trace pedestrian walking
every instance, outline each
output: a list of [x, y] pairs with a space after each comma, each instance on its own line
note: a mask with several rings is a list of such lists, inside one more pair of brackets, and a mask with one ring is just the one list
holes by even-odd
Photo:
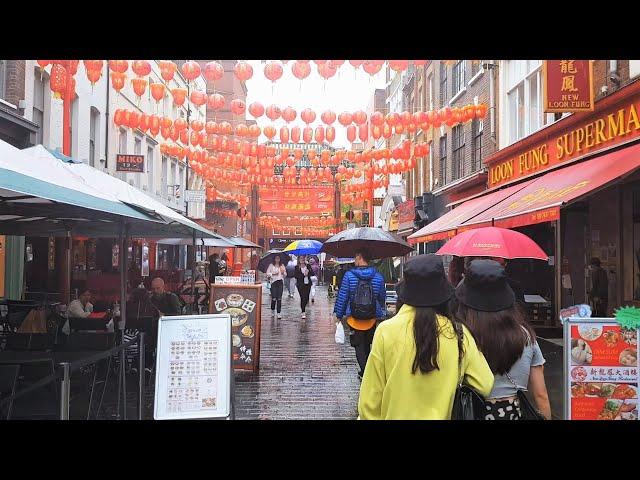
[[361, 420], [450, 420], [454, 397], [461, 373], [468, 384], [484, 395], [489, 393], [493, 384], [493, 373], [468, 330], [462, 325], [463, 356], [459, 367], [459, 340], [449, 312], [449, 303], [455, 291], [445, 276], [441, 258], [432, 254], [417, 256], [408, 261], [404, 268], [404, 277], [397, 286], [398, 300], [402, 305], [396, 315], [378, 326], [360, 390], [358, 409]]
[[315, 301], [316, 288], [318, 283], [318, 275], [320, 267], [317, 261], [313, 257], [309, 259], [309, 264], [311, 268], [312, 272], [311, 280], [312, 282], [310, 297], [313, 304]]
[[551, 414], [549, 400], [544, 378], [544, 366], [545, 360], [537, 343], [535, 333], [531, 326], [527, 323], [523, 309], [517, 304], [515, 295], [508, 282], [504, 267], [495, 261], [487, 259], [478, 259], [470, 262], [462, 281], [455, 290], [457, 304], [454, 315], [457, 320], [466, 325], [474, 336], [494, 375], [495, 379], [491, 392], [487, 395], [485, 420], [518, 420], [523, 418], [522, 406], [517, 394], [518, 390], [530, 390], [540, 413], [549, 420]]
[[285, 266], [281, 264], [281, 260], [279, 256], [274, 256], [272, 262], [267, 269], [266, 275], [270, 283], [271, 301], [271, 305], [272, 315], [275, 316], [277, 312], [277, 318], [282, 319], [281, 314], [282, 298], [284, 286], [284, 280], [286, 277], [286, 271]]
[[590, 302], [593, 309], [593, 317], [595, 318], [607, 316], [608, 303], [608, 281], [607, 272], [601, 266], [601, 262], [599, 258], [595, 257], [591, 259], [589, 268], [591, 277], [591, 288], [588, 293], [589, 293]]
[[355, 267], [345, 273], [339, 291], [334, 310], [338, 322], [344, 319], [351, 328], [350, 343], [355, 349], [356, 356], [360, 369], [358, 376], [362, 379], [371, 348], [377, 320], [385, 318], [386, 300], [385, 282], [381, 274], [373, 267], [369, 266], [370, 254], [368, 250], [362, 248], [355, 256]]
[[289, 296], [289, 298], [294, 298], [295, 287], [296, 283], [295, 274], [296, 264], [296, 260], [292, 257], [289, 261], [286, 266], [286, 279], [285, 279]]
[[301, 315], [302, 319], [306, 319], [306, 314], [305, 310], [308, 303], [312, 284], [311, 278], [312, 274], [312, 270], [310, 266], [306, 261], [306, 257], [302, 255], [298, 257], [298, 264], [295, 268], [295, 273], [296, 285], [301, 301]]

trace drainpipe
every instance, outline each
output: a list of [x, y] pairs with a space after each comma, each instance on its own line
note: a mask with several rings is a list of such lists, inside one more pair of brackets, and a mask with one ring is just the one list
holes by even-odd
[[490, 136], [494, 143], [496, 142], [495, 121], [495, 111], [496, 107], [495, 96], [495, 77], [494, 72], [495, 68], [492, 59], [489, 63], [490, 77], [489, 83], [490, 119]]
[[[109, 136], [109, 117], [110, 93], [109, 95], [110, 89], [107, 83], [106, 106], [105, 116], [106, 120], [105, 146], [104, 148], [105, 156], [105, 161], [104, 168], [108, 170], [109, 160], [108, 154]], [[108, 67], [108, 63], [106, 67], [107, 71], [107, 81], [109, 72]]]

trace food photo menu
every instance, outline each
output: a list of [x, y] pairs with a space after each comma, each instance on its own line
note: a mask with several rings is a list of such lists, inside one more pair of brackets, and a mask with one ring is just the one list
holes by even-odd
[[638, 358], [638, 330], [625, 329], [615, 323], [596, 323], [585, 322], [570, 325], [570, 350], [568, 370], [569, 414], [568, 418], [574, 420], [638, 420], [638, 381], [639, 377]]
[[228, 416], [230, 403], [230, 376], [231, 366], [230, 343], [231, 318], [227, 315], [188, 315], [190, 316], [162, 317], [159, 325], [156, 384], [156, 396], [154, 418], [163, 419], [210, 418]]

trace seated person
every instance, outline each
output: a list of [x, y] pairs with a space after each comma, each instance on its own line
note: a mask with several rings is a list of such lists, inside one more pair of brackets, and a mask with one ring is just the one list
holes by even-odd
[[93, 311], [93, 305], [90, 301], [93, 294], [92, 291], [87, 289], [81, 293], [78, 299], [74, 300], [69, 304], [68, 313], [68, 317], [79, 318], [86, 318], [90, 316]]
[[160, 316], [175, 316], [181, 314], [181, 307], [179, 298], [174, 293], [165, 291], [165, 284], [163, 279], [158, 277], [158, 278], [153, 279], [151, 286], [152, 294], [150, 301], [151, 305], [157, 309]]

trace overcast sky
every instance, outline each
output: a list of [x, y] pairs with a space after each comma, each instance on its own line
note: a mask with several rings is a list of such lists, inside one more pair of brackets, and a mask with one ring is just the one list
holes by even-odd
[[[248, 93], [246, 101], [247, 106], [256, 101], [262, 103], [265, 108], [273, 103], [282, 109], [289, 106], [296, 110], [298, 115], [295, 121], [290, 126], [296, 125], [303, 127], [304, 123], [300, 118], [300, 112], [306, 108], [310, 108], [316, 112], [316, 120], [311, 126], [324, 125], [319, 116], [326, 110], [333, 110], [337, 115], [344, 111], [365, 110], [372, 98], [375, 88], [385, 88], [385, 72], [384, 68], [373, 78], [360, 68], [356, 71], [347, 61], [338, 69], [338, 73], [326, 81], [318, 74], [316, 63], [310, 62], [311, 74], [301, 82], [295, 78], [291, 70], [294, 61], [289, 61], [283, 65], [284, 75], [274, 83], [264, 76], [264, 65], [259, 61], [249, 61], [254, 71], [253, 78], [247, 82]], [[335, 147], [351, 147], [346, 137], [346, 128], [341, 126], [337, 120], [333, 125], [336, 131]], [[274, 123], [264, 115], [257, 120], [260, 128], [273, 123], [277, 130], [287, 123], [280, 118]], [[259, 140], [264, 142], [267, 138], [262, 135]], [[273, 141], [278, 141], [279, 137], [277, 134]], [[252, 118], [248, 112], [246, 118]]]

